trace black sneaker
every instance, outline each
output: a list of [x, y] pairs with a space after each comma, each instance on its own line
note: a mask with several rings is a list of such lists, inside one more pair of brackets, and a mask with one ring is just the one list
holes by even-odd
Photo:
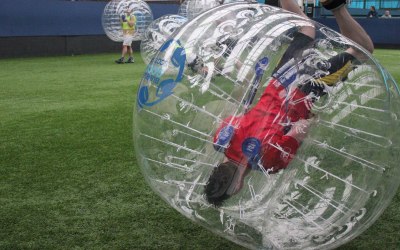
[[129, 57], [127, 61], [124, 63], [134, 63], [134, 61], [133, 57]]
[[331, 11], [339, 8], [347, 4], [347, 0], [320, 0], [321, 5], [326, 9]]
[[202, 60], [197, 56], [192, 61], [187, 64], [187, 66], [193, 71], [191, 72], [197, 73], [203, 66]]
[[312, 102], [314, 102], [320, 98], [321, 97], [327, 94], [329, 86], [326, 85], [322, 83], [318, 82], [314, 80], [310, 80], [305, 83], [298, 86], [298, 87], [304, 94], [308, 95], [312, 94]]
[[124, 58], [121, 58], [117, 60], [114, 62], [118, 64], [123, 64], [124, 62]]

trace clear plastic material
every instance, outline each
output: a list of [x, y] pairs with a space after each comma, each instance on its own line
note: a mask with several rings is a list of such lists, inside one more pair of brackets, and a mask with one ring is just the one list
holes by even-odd
[[145, 63], [148, 64], [154, 56], [163, 43], [172, 35], [175, 30], [183, 25], [187, 20], [187, 18], [177, 15], [165, 15], [157, 19], [152, 22], [147, 29], [141, 42], [140, 49], [141, 55]]
[[[399, 185], [400, 175], [399, 163], [399, 91], [393, 78], [365, 49], [327, 27], [278, 8], [256, 4], [238, 3], [221, 6], [205, 12], [185, 24], [174, 33], [174, 38], [165, 42], [148, 66], [140, 84], [134, 116], [135, 148], [138, 162], [150, 186], [167, 202], [186, 217], [235, 242], [252, 249], [332, 249], [354, 238], [371, 225], [389, 204]], [[212, 206], [206, 198], [205, 189], [215, 169], [229, 157], [235, 158], [241, 168], [249, 169], [239, 188], [219, 207]], [[287, 106], [303, 103], [309, 124], [297, 127], [295, 132], [303, 137], [298, 148], [291, 152], [279, 144], [269, 143], [270, 139], [283, 131], [287, 125], [293, 125], [287, 134], [293, 130], [294, 120], [284, 123], [280, 116], [287, 111]], [[271, 77], [282, 56], [296, 37], [297, 31], [304, 27], [315, 27], [316, 35], [312, 45], [303, 50], [297, 50], [298, 56], [285, 65], [287, 71], [276, 81]], [[329, 58], [339, 55], [351, 47], [361, 52], [360, 60], [348, 68], [348, 73], [329, 87], [324, 82]], [[239, 131], [245, 136], [252, 133], [243, 143], [236, 155], [226, 153], [235, 148]], [[278, 170], [268, 164], [275, 161], [285, 161], [288, 165]], [[281, 110], [277, 113], [268, 106], [282, 99]], [[306, 91], [306, 83], [313, 87], [322, 87]], [[260, 112], [252, 117], [247, 114], [256, 111]], [[270, 90], [276, 94], [270, 101]], [[297, 95], [302, 95], [302, 99], [292, 99]], [[270, 130], [277, 130], [274, 134], [268, 134]]]
[[244, 0], [192, 0], [186, 0], [181, 4], [179, 9], [178, 14], [185, 17], [189, 20], [191, 20], [201, 13], [205, 11], [224, 4], [242, 1], [246, 1]]
[[111, 0], [106, 6], [103, 12], [102, 19], [102, 25], [105, 32], [108, 37], [112, 40], [116, 42], [123, 42], [123, 37], [122, 28], [120, 20], [121, 17], [124, 13], [125, 9], [130, 9], [136, 18], [136, 23], [135, 32], [133, 36], [133, 41], [140, 41], [143, 37], [146, 30], [149, 25], [153, 20], [153, 15], [151, 10], [148, 4], [141, 0]]

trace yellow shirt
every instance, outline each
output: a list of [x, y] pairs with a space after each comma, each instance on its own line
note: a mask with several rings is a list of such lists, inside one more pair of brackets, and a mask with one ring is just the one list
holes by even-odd
[[[133, 15], [129, 15], [128, 17], [127, 15], [125, 21], [122, 21], [121, 26], [122, 24], [123, 33], [126, 34], [133, 34], [135, 30], [136, 24], [136, 17]], [[133, 24], [132, 26], [128, 23], [131, 22], [132, 22], [133, 20]]]

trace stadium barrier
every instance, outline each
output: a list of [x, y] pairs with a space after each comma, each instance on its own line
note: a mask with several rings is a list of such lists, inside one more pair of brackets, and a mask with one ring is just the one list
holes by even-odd
[[[13, 57], [63, 55], [99, 53], [120, 51], [121, 44], [111, 41], [105, 35], [101, 23], [101, 18], [106, 2], [84, 1], [42, 0], [0, 0], [0, 58]], [[400, 18], [386, 19], [376, 19], [358, 18], [357, 20], [366, 30], [377, 47], [400, 47]], [[179, 3], [148, 2], [152, 10], [155, 19], [167, 14], [178, 13]], [[319, 17], [314, 20], [336, 30], [338, 29], [334, 18]], [[138, 51], [140, 42], [134, 42], [133, 48]]]

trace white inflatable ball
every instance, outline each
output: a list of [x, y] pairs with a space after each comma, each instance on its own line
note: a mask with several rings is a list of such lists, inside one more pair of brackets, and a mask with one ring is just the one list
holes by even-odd
[[[138, 90], [136, 110], [134, 114], [135, 148], [138, 162], [149, 185], [171, 206], [187, 217], [219, 235], [251, 249], [333, 249], [353, 239], [364, 231], [380, 216], [395, 194], [400, 182], [399, 156], [400, 152], [400, 95], [396, 82], [371, 54], [352, 41], [322, 25], [281, 9], [265, 5], [238, 3], [216, 7], [201, 14], [185, 24], [168, 40], [162, 45], [145, 71]], [[315, 38], [306, 37], [298, 31], [302, 28], [315, 28]], [[351, 50], [360, 52], [351, 57]]]
[[245, 0], [185, 0], [181, 5], [177, 14], [188, 18], [188, 20], [191, 20], [201, 13], [205, 11], [224, 4], [236, 2], [242, 2]]
[[127, 12], [136, 17], [136, 21], [135, 32], [133, 36], [133, 41], [138, 41], [142, 39], [146, 30], [148, 26], [153, 20], [153, 15], [149, 5], [145, 2], [141, 0], [111, 0], [106, 6], [103, 12], [102, 19], [102, 25], [105, 32], [108, 37], [112, 40], [118, 42], [123, 42], [123, 37], [121, 21], [122, 16], [127, 14]]
[[187, 21], [187, 18], [177, 15], [165, 15], [153, 21], [148, 27], [141, 42], [140, 49], [142, 58], [147, 65], [154, 56], [158, 50], [165, 41], [170, 38], [173, 33]]

